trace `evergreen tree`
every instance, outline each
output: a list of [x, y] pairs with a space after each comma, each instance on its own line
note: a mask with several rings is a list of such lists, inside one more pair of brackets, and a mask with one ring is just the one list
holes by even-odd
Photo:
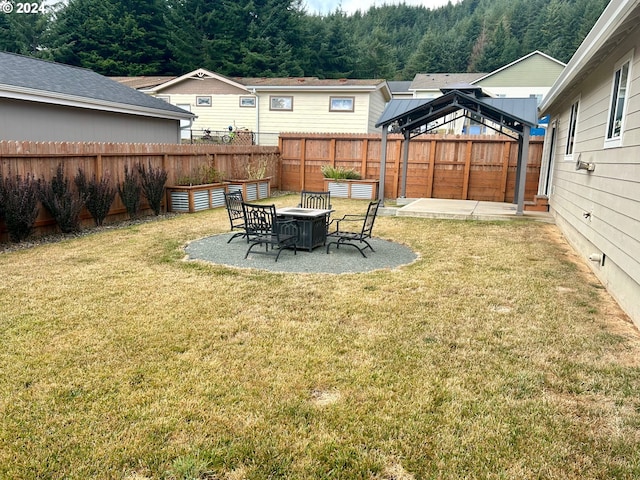
[[168, 58], [166, 43], [167, 35], [164, 20], [167, 4], [162, 0], [70, 0], [69, 4], [61, 10], [55, 25], [56, 39], [53, 46], [53, 55], [56, 60], [67, 64], [83, 66], [105, 75], [138, 75], [167, 73], [166, 66]]

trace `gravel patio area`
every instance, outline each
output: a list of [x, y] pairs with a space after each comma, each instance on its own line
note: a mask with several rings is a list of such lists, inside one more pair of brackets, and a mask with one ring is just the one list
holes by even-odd
[[190, 242], [185, 249], [188, 260], [198, 260], [235, 267], [260, 269], [276, 272], [301, 273], [324, 273], [329, 274], [360, 273], [383, 269], [393, 269], [412, 263], [420, 256], [405, 245], [377, 238], [373, 238], [370, 242], [375, 251], [366, 250], [367, 258], [364, 258], [355, 247], [343, 246], [339, 249], [332, 245], [328, 254], [325, 247], [319, 247], [311, 251], [299, 250], [295, 256], [293, 250], [287, 250], [282, 252], [277, 262], [275, 262], [275, 255], [266, 255], [253, 252], [260, 247], [255, 247], [245, 260], [244, 256], [248, 248], [247, 241], [239, 237], [227, 243], [232, 234], [228, 233], [203, 238]]

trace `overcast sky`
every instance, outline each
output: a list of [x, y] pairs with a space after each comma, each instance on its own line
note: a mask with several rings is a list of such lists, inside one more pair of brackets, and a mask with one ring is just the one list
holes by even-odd
[[304, 4], [308, 13], [313, 14], [327, 14], [335, 11], [340, 5], [343, 12], [350, 14], [355, 13], [358, 9], [365, 13], [371, 6], [379, 6], [392, 4], [421, 5], [430, 8], [436, 8], [445, 5], [450, 1], [455, 4], [460, 0], [304, 0]]

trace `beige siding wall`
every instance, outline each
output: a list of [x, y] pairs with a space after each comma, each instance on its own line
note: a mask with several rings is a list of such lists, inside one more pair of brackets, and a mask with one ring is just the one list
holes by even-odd
[[189, 78], [168, 87], [159, 92], [160, 95], [189, 94], [202, 95], [242, 94], [247, 94], [245, 90], [213, 78]]
[[[326, 92], [302, 92], [294, 94], [278, 92], [260, 92], [259, 97], [260, 121], [259, 131], [266, 133], [293, 132], [328, 133], [368, 133], [369, 123], [369, 93], [347, 93], [333, 94]], [[354, 112], [332, 112], [328, 109], [331, 96], [348, 97], [354, 97]], [[270, 96], [293, 96], [293, 107], [292, 111], [276, 110], [270, 110]], [[275, 138], [271, 134], [268, 138]]]
[[[551, 188], [550, 203], [558, 224], [574, 247], [587, 259], [591, 254], [604, 254], [604, 264], [586, 260], [597, 275], [636, 323], [640, 325], [640, 236], [640, 126], [640, 35], [637, 28], [601, 65], [589, 74], [577, 90], [565, 93], [563, 103], [554, 107], [552, 121], [558, 121], [558, 136], [554, 156], [555, 165]], [[615, 148], [604, 148], [614, 69], [616, 63], [632, 49], [635, 49], [631, 70], [632, 79], [629, 91], [622, 146]], [[574, 156], [565, 156], [570, 106], [577, 97], [580, 101]], [[582, 161], [596, 163], [595, 171], [575, 170], [575, 162], [579, 154]]]
[[170, 97], [170, 103], [177, 105], [187, 104], [191, 106], [191, 112], [197, 115], [191, 130], [198, 132], [206, 128], [216, 131], [227, 130], [227, 126], [234, 126], [237, 128], [246, 128], [251, 130], [255, 130], [256, 117], [256, 107], [239, 107], [240, 95], [206, 95], [211, 97], [211, 106], [198, 106], [196, 103], [196, 95], [192, 94], [172, 94]]
[[369, 98], [369, 118], [367, 130], [367, 133], [380, 133], [382, 128], [376, 128], [375, 125], [378, 120], [381, 116], [383, 112], [387, 102], [380, 90], [378, 90], [371, 94]]
[[79, 142], [118, 142], [141, 143], [179, 143], [179, 121], [77, 108], [16, 100], [0, 99], [0, 140], [62, 141]]
[[562, 72], [564, 67], [556, 62], [541, 55], [534, 55], [497, 73], [478, 83], [484, 87], [511, 87], [515, 85], [524, 85], [532, 87], [550, 87]]

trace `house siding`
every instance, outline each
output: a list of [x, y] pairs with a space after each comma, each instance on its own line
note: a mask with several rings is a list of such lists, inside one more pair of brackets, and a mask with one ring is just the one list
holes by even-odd
[[[363, 93], [343, 92], [300, 92], [294, 93], [261, 91], [259, 95], [260, 123], [260, 131], [267, 133], [291, 132], [328, 133], [367, 133], [370, 124], [369, 113], [369, 98], [370, 92]], [[332, 112], [328, 109], [331, 96], [343, 96], [354, 97], [354, 112]], [[270, 110], [270, 96], [293, 96], [293, 111], [278, 111]], [[275, 136], [268, 136], [271, 140], [277, 143]], [[372, 120], [375, 123], [377, 117]]]
[[111, 142], [157, 143], [179, 143], [179, 120], [173, 120], [70, 107], [26, 101], [0, 98], [0, 140], [62, 141]]
[[204, 95], [216, 95], [233, 94], [238, 95], [249, 94], [243, 89], [217, 79], [208, 77], [209, 78], [189, 78], [173, 85], [169, 85], [158, 94], [165, 95], [183, 94]]
[[381, 116], [383, 112], [387, 102], [380, 90], [376, 90], [376, 92], [372, 93], [369, 97], [369, 114], [368, 133], [379, 133], [380, 129], [375, 127], [376, 122]]
[[474, 84], [489, 88], [494, 87], [510, 87], [523, 84], [523, 79], [526, 79], [527, 86], [534, 87], [548, 87], [553, 84], [558, 77], [562, 72], [564, 68], [561, 64], [541, 55], [537, 54], [523, 60], [476, 83]]
[[[196, 106], [196, 95], [192, 94], [173, 94], [169, 97], [172, 104], [179, 105], [191, 105], [190, 111], [197, 116], [193, 123], [191, 128], [196, 132], [206, 128], [216, 131], [226, 131], [229, 125], [238, 128], [246, 128], [250, 130], [255, 130], [256, 116], [256, 108], [250, 107], [239, 108], [239, 95], [217, 94], [219, 95], [209, 94], [205, 96], [212, 96], [211, 107]], [[163, 90], [162, 95], [165, 94]], [[248, 94], [245, 96], [252, 96]]]
[[[558, 225], [574, 248], [586, 259], [593, 254], [605, 255], [605, 263], [586, 260], [594, 272], [629, 315], [640, 327], [640, 227], [640, 106], [640, 36], [637, 28], [613, 52], [572, 91], [563, 93], [562, 99], [550, 109], [552, 121], [557, 121], [558, 129], [557, 146], [554, 153], [555, 168], [553, 173], [550, 200], [551, 209]], [[631, 69], [631, 79], [621, 147], [604, 148], [615, 63], [633, 49], [634, 53]], [[567, 142], [570, 105], [576, 98], [580, 99], [574, 154], [568, 157], [564, 155]], [[582, 161], [596, 163], [595, 171], [576, 170], [574, 165], [579, 154]]]

